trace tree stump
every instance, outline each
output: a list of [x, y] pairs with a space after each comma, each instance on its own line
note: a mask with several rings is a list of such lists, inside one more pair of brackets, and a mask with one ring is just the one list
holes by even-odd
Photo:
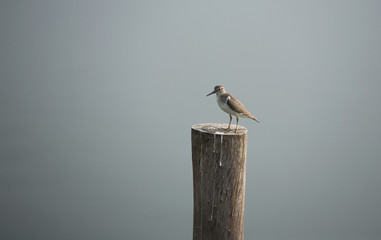
[[[247, 129], [239, 125], [238, 132], [222, 130], [227, 128], [228, 124], [220, 124], [209, 123], [193, 125], [191, 130], [194, 197], [193, 240], [242, 240], [244, 232], [244, 202], [245, 192]], [[235, 129], [234, 124], [231, 128]]]

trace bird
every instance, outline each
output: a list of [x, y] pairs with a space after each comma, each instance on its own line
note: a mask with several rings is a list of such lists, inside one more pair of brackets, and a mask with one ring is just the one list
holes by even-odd
[[217, 85], [211, 93], [207, 94], [207, 96], [209, 96], [213, 94], [216, 94], [216, 99], [219, 106], [222, 110], [228, 114], [229, 114], [230, 119], [228, 127], [226, 130], [229, 131], [230, 129], [231, 124], [232, 120], [232, 115], [236, 116], [236, 125], [235, 132], [237, 132], [238, 126], [239, 117], [244, 118], [250, 118], [254, 120], [259, 123], [260, 123], [258, 119], [246, 109], [246, 107], [236, 98], [230, 94], [231, 93], [226, 92], [224, 87], [220, 85]]

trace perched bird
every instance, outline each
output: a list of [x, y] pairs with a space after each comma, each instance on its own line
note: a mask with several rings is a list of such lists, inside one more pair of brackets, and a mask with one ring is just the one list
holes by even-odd
[[219, 106], [223, 111], [229, 114], [230, 118], [229, 124], [227, 129], [225, 130], [230, 130], [230, 126], [232, 121], [232, 115], [236, 116], [237, 123], [236, 126], [235, 132], [237, 132], [238, 126], [239, 117], [244, 118], [250, 118], [258, 122], [259, 124], [259, 120], [247, 110], [243, 104], [237, 99], [230, 94], [226, 92], [224, 87], [220, 85], [217, 85], [212, 92], [207, 95], [208, 96], [214, 94], [216, 94], [216, 99]]

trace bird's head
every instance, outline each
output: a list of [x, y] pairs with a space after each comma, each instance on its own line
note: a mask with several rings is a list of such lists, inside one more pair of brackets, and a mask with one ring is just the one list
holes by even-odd
[[213, 91], [206, 96], [208, 96], [214, 94], [219, 95], [225, 93], [225, 90], [223, 86], [219, 85], [218, 85], [214, 87], [214, 91]]

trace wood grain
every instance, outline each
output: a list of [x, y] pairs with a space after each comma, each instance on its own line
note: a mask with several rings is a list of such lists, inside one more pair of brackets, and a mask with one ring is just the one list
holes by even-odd
[[191, 132], [194, 196], [193, 240], [198, 240], [242, 240], [244, 231], [244, 204], [246, 172], [246, 159], [247, 129], [243, 127], [239, 127], [237, 133], [224, 131], [223, 128], [227, 128], [227, 124], [200, 124], [192, 126]]

